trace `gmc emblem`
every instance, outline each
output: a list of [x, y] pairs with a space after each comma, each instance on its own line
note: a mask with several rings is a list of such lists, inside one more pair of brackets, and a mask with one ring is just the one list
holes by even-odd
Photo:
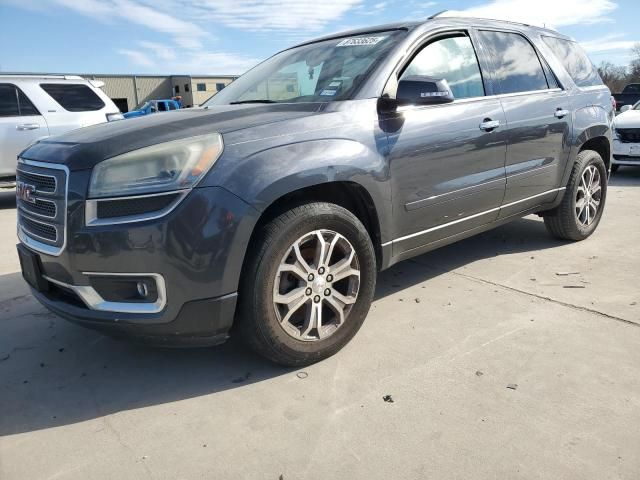
[[33, 197], [36, 192], [36, 187], [32, 185], [19, 181], [16, 184], [16, 197], [21, 200], [27, 202], [32, 203], [36, 203], [36, 199]]

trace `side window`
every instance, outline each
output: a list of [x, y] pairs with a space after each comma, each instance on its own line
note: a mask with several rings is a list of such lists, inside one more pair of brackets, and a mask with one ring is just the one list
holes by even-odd
[[20, 116], [28, 116], [41, 115], [33, 104], [23, 92], [17, 87]]
[[173, 102], [169, 102], [168, 104], [169, 110], [176, 110], [176, 107], [174, 103]]
[[416, 55], [401, 75], [400, 79], [406, 76], [417, 75], [428, 76], [446, 80], [450, 87], [456, 99], [484, 96], [485, 92], [479, 65], [471, 40], [465, 36], [458, 36], [440, 39], [428, 44]]
[[579, 87], [584, 87], [602, 85], [603, 83], [596, 69], [586, 54], [577, 43], [559, 38], [543, 36], [543, 40], [563, 65], [575, 83]]
[[160, 111], [167, 111], [167, 106], [166, 102], [158, 102], [157, 106], [157, 110]]
[[80, 84], [61, 84], [40, 84], [43, 90], [53, 98], [64, 109], [71, 112], [96, 111], [103, 109], [105, 105], [98, 95], [86, 85]]
[[0, 84], [0, 117], [4, 117], [19, 116], [19, 111], [17, 98], [16, 93], [16, 89], [13, 85], [5, 84]]
[[515, 33], [488, 31], [479, 31], [478, 33], [494, 68], [494, 72], [498, 85], [498, 93], [503, 94], [542, 90], [549, 88], [540, 60], [535, 50], [528, 40], [519, 34]]

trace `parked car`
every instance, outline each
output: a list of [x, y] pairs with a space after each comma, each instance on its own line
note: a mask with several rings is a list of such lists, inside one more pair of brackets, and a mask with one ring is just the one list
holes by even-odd
[[611, 157], [613, 109], [610, 94], [580, 46], [558, 32], [513, 23], [475, 19], [435, 18], [425, 22], [387, 25], [329, 36], [282, 51], [245, 74], [198, 108], [84, 129], [34, 145], [21, 156], [18, 197], [19, 251], [23, 272], [37, 299], [52, 311], [76, 323], [117, 335], [163, 344], [213, 345], [236, 334], [267, 358], [286, 365], [305, 365], [336, 353], [358, 332], [374, 297], [377, 273], [396, 263], [533, 213], [540, 214], [553, 237], [582, 241], [595, 231], [604, 210]]
[[615, 118], [615, 126], [613, 140], [613, 150], [612, 171], [617, 171], [620, 165], [636, 166], [640, 166], [640, 101], [633, 105], [626, 105], [621, 109], [621, 113]]
[[103, 82], [85, 80], [79, 76], [29, 75], [0, 75], [0, 186], [14, 186], [18, 154], [29, 145], [41, 139], [60, 134], [82, 127], [119, 119], [123, 119], [118, 109], [111, 100], [101, 89]]
[[173, 99], [164, 99], [162, 100], [152, 100], [146, 102], [138, 108], [132, 111], [123, 114], [124, 118], [133, 118], [159, 112], [173, 111], [182, 108], [179, 102]]
[[640, 101], [640, 83], [633, 83], [628, 85], [623, 89], [622, 93], [614, 93], [613, 96], [615, 100], [616, 104], [616, 110], [620, 112], [622, 108], [626, 106], [632, 106]]

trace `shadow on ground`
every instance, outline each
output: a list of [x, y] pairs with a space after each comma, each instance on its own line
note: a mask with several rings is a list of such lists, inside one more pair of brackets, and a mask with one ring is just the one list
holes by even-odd
[[640, 167], [621, 166], [618, 171], [612, 174], [609, 181], [609, 185], [613, 187], [634, 187], [640, 185]]
[[[112, 339], [68, 323], [45, 310], [21, 287], [23, 280], [18, 272], [0, 277], [2, 288], [23, 294], [12, 299], [5, 297], [0, 303], [0, 395], [2, 406], [0, 418], [0, 436], [32, 431], [75, 423], [123, 411], [178, 401], [250, 385], [283, 375], [296, 375], [294, 370], [276, 366], [249, 352], [233, 340], [217, 348], [188, 350], [155, 349]], [[379, 300], [392, 293], [429, 280], [467, 263], [489, 257], [523, 251], [537, 251], [563, 244], [548, 236], [541, 221], [533, 216], [421, 256], [417, 262], [403, 262], [380, 274], [376, 296]]]

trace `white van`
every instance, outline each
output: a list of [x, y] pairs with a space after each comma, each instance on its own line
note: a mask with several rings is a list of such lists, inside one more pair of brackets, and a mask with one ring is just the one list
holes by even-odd
[[28, 146], [42, 138], [64, 133], [74, 129], [123, 118], [119, 110], [111, 100], [101, 89], [103, 82], [84, 79], [78, 76], [44, 75], [0, 75], [0, 187], [12, 186], [15, 182], [17, 155]]

